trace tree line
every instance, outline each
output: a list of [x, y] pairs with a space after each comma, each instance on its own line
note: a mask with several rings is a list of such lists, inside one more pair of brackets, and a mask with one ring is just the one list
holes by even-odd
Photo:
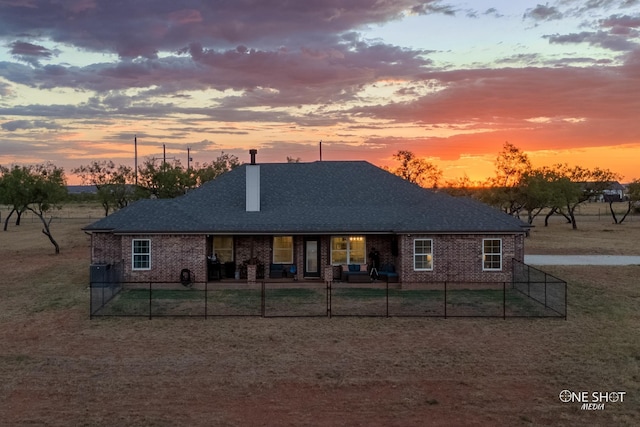
[[[399, 150], [392, 158], [399, 163], [397, 167], [384, 169], [418, 185], [459, 196], [473, 197], [515, 216], [525, 215], [530, 225], [539, 214], [545, 213], [545, 227], [551, 215], [563, 215], [576, 230], [576, 209], [583, 203], [601, 195], [619, 176], [607, 169], [592, 169], [564, 164], [534, 168], [527, 155], [514, 145], [506, 141], [494, 162], [495, 175], [480, 183], [472, 183], [467, 177], [442, 183], [443, 172], [437, 166], [407, 150]], [[184, 168], [178, 160], [166, 161], [156, 158], [147, 158], [136, 173], [131, 167], [105, 160], [95, 161], [71, 170], [80, 178], [82, 183], [96, 187], [95, 199], [102, 205], [105, 216], [141, 198], [175, 198], [241, 165], [236, 156], [223, 153], [211, 162]], [[4, 221], [5, 232], [11, 217], [15, 215], [15, 224], [20, 225], [21, 214], [30, 210], [42, 221], [44, 233], [59, 253], [60, 249], [51, 232], [51, 211], [59, 208], [69, 199], [64, 171], [49, 162], [44, 164], [6, 167], [0, 166], [0, 204], [8, 205], [10, 210]], [[622, 224], [640, 198], [640, 179], [635, 179], [628, 187], [627, 211], [619, 219], [613, 209], [614, 199], [609, 199], [609, 208], [615, 224]], [[287, 157], [287, 162], [300, 162], [300, 158]]]
[[533, 167], [527, 154], [511, 143], [505, 142], [494, 163], [495, 175], [483, 182], [474, 184], [466, 177], [441, 184], [442, 172], [438, 167], [424, 159], [417, 158], [411, 151], [398, 151], [393, 158], [401, 164], [395, 168], [387, 168], [393, 173], [421, 186], [436, 189], [441, 188], [453, 195], [474, 197], [511, 215], [518, 216], [525, 215], [529, 224], [544, 211], [546, 227], [551, 216], [558, 215], [564, 216], [573, 229], [577, 229], [576, 210], [581, 204], [604, 196], [604, 200], [608, 202], [613, 221], [617, 224], [623, 223], [636, 203], [640, 200], [640, 179], [635, 179], [628, 186], [628, 196], [626, 202], [626, 210], [621, 218], [618, 218], [613, 208], [616, 198], [606, 196], [605, 191], [620, 178], [617, 174], [607, 169], [597, 168], [591, 169], [562, 163], [537, 168]]
[[125, 207], [132, 201], [144, 198], [175, 198], [214, 179], [223, 173], [231, 170], [240, 165], [239, 159], [234, 155], [223, 153], [210, 163], [196, 164], [187, 168], [183, 167], [178, 159], [169, 162], [153, 157], [146, 159], [139, 169], [137, 175], [131, 167], [122, 165], [116, 165], [111, 161], [96, 161], [72, 170], [81, 180], [82, 184], [95, 186], [97, 193], [97, 198], [104, 210], [106, 216], [113, 210]]
[[[144, 161], [137, 174], [130, 166], [118, 165], [111, 161], [95, 161], [72, 170], [73, 173], [79, 176], [83, 184], [95, 186], [96, 190], [95, 198], [103, 207], [105, 216], [115, 210], [125, 207], [133, 201], [144, 198], [173, 198], [185, 193], [189, 190], [195, 188], [240, 165], [237, 157], [224, 152], [210, 163], [197, 164], [193, 167], [184, 168], [178, 160], [167, 162], [154, 158], [149, 158]], [[52, 211], [61, 208], [63, 203], [69, 200], [66, 177], [63, 169], [48, 162], [43, 164], [5, 167], [0, 165], [0, 203], [8, 206], [10, 210], [4, 221], [3, 231], [7, 231], [10, 219], [15, 215], [15, 225], [19, 226], [23, 212], [29, 211], [35, 214], [43, 224], [42, 232], [46, 235], [54, 247], [57, 255], [61, 250], [51, 231]]]

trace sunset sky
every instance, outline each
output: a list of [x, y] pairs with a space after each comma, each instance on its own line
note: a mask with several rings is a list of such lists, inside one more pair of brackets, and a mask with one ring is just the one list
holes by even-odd
[[446, 180], [466, 176], [477, 181], [493, 175], [493, 161], [507, 140], [527, 153], [535, 167], [555, 163], [607, 168], [620, 174], [623, 182], [640, 177], [640, 0], [554, 0], [542, 3], [525, 0], [478, 0], [458, 1], [419, 0], [0, 0], [0, 165], [52, 162], [65, 168], [70, 183], [78, 183], [70, 170], [103, 158], [133, 166], [134, 138], [137, 134], [139, 159], [166, 154], [186, 164], [188, 146], [195, 163], [211, 162], [223, 151], [249, 161], [248, 149], [258, 148], [258, 162], [284, 162], [288, 156], [308, 161], [318, 160], [321, 139], [323, 160], [363, 159], [380, 166], [393, 164], [392, 153], [407, 149], [439, 165]]

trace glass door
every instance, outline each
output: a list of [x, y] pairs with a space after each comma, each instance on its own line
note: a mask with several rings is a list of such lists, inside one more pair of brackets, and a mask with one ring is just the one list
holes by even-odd
[[304, 277], [320, 277], [320, 272], [319, 267], [320, 261], [319, 240], [315, 238], [306, 238], [305, 241], [305, 249], [304, 272]]

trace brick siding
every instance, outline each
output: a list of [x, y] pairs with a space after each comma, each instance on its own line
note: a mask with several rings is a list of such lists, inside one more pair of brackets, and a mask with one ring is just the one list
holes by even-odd
[[[204, 235], [155, 235], [153, 236], [135, 236], [135, 238], [151, 238], [151, 270], [131, 270], [131, 261], [125, 263], [125, 272], [137, 280], [179, 281], [181, 269], [191, 269], [193, 281], [207, 281], [206, 252], [206, 239]], [[128, 239], [123, 239], [123, 251], [125, 255], [125, 260], [131, 260], [131, 243], [133, 236]]]
[[[381, 264], [393, 264], [402, 282], [467, 281], [473, 282], [510, 281], [512, 272], [512, 258], [524, 261], [524, 234], [506, 235], [486, 235], [464, 234], [457, 235], [414, 234], [410, 235], [366, 235], [366, 254], [374, 247], [379, 252]], [[184, 268], [191, 270], [193, 279], [197, 281], [207, 280], [207, 240], [205, 235], [115, 235], [108, 233], [92, 233], [91, 263], [123, 263], [124, 281], [179, 281], [180, 271]], [[252, 257], [258, 258], [265, 266], [265, 273], [268, 277], [268, 267], [272, 260], [272, 236], [236, 236], [234, 240], [234, 259], [237, 266]], [[502, 271], [482, 271], [482, 240], [486, 238], [502, 239]], [[433, 239], [433, 271], [413, 271], [414, 239]], [[151, 270], [132, 270], [131, 252], [133, 239], [149, 239], [151, 243]], [[330, 236], [320, 236], [320, 274], [324, 279], [326, 268], [330, 263]], [[304, 236], [294, 236], [294, 261], [300, 274], [304, 271]], [[397, 241], [398, 256], [392, 253], [394, 240]]]
[[[450, 235], [414, 234], [400, 236], [399, 242], [400, 248], [400, 259], [402, 275], [402, 282], [413, 282], [455, 281], [468, 282], [497, 282], [510, 281], [512, 276], [512, 261], [513, 257], [523, 262], [524, 254], [524, 235], [480, 235], [472, 234]], [[483, 271], [482, 257], [483, 239], [500, 239], [502, 243], [502, 269], [498, 271]], [[433, 270], [427, 271], [415, 271], [413, 263], [414, 241], [418, 239], [432, 239]]]
[[91, 264], [116, 264], [123, 261], [122, 254], [122, 249], [121, 236], [114, 235], [110, 233], [93, 233], [91, 236]]
[[[149, 281], [156, 282], [169, 281], [179, 282], [181, 270], [185, 268], [191, 270], [193, 281], [203, 281], [207, 280], [206, 269], [206, 240], [204, 235], [115, 235], [104, 233], [93, 233], [92, 238], [92, 254], [91, 259], [92, 263], [106, 263], [115, 264], [121, 262], [123, 267], [123, 281], [128, 282], [144, 282]], [[149, 239], [151, 243], [151, 270], [132, 270], [132, 243], [133, 239]]]

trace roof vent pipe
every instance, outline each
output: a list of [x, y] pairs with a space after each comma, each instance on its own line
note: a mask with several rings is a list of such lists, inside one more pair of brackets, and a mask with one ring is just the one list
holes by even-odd
[[246, 168], [246, 212], [255, 212], [260, 211], [260, 165], [257, 165], [255, 159], [257, 153], [256, 149], [250, 149], [251, 159], [251, 163]]

